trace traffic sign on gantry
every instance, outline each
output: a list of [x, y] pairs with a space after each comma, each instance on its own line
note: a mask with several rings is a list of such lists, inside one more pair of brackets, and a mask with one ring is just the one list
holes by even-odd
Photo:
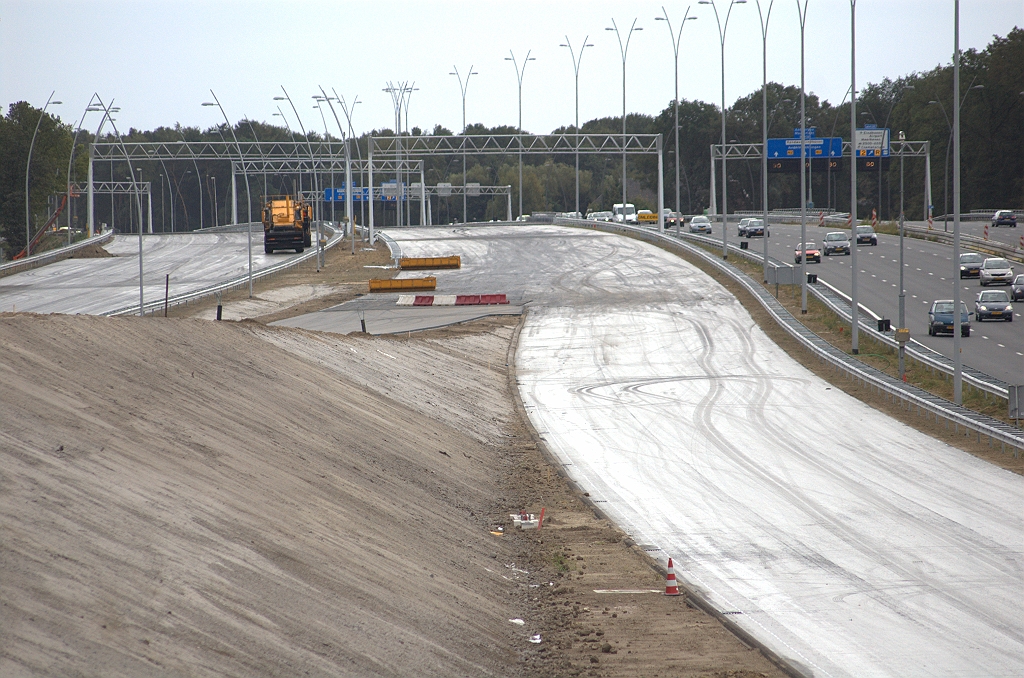
[[889, 157], [890, 153], [890, 130], [887, 128], [876, 128], [871, 126], [856, 130], [854, 149], [854, 155], [859, 158], [864, 157]]

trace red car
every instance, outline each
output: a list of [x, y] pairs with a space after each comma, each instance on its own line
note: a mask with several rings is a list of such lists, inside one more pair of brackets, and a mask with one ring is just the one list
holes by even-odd
[[808, 262], [812, 262], [821, 263], [821, 253], [817, 246], [812, 242], [807, 242], [806, 246], [802, 243], [798, 245], [795, 251], [795, 263], [801, 263], [802, 256], [806, 256]]

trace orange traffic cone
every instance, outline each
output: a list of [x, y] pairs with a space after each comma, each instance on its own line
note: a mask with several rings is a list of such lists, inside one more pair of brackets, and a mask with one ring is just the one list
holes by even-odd
[[681, 595], [677, 585], [676, 579], [674, 571], [672, 558], [670, 557], [668, 561], [666, 581], [666, 587], [664, 595], [669, 596], [677, 596]]

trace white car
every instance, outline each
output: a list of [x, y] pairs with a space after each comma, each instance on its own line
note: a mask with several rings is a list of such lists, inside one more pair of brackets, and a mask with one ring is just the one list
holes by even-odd
[[990, 284], [1011, 284], [1013, 280], [1013, 269], [1008, 261], [1003, 258], [987, 258], [981, 266], [979, 278], [981, 286], [986, 286]]
[[699, 215], [691, 218], [689, 226], [689, 231], [692, 233], [701, 233], [710, 234], [712, 231], [711, 223], [707, 216]]
[[609, 222], [613, 221], [613, 214], [608, 211], [597, 211], [588, 213], [586, 218], [590, 220], [602, 222]]

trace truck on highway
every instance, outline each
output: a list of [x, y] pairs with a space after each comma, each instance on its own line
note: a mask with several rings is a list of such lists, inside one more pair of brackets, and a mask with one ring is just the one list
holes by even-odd
[[311, 235], [311, 206], [303, 199], [290, 196], [272, 196], [265, 200], [262, 220], [264, 231], [264, 248], [266, 253], [270, 254], [279, 249], [292, 249], [299, 253], [303, 252], [304, 248], [312, 246]]

